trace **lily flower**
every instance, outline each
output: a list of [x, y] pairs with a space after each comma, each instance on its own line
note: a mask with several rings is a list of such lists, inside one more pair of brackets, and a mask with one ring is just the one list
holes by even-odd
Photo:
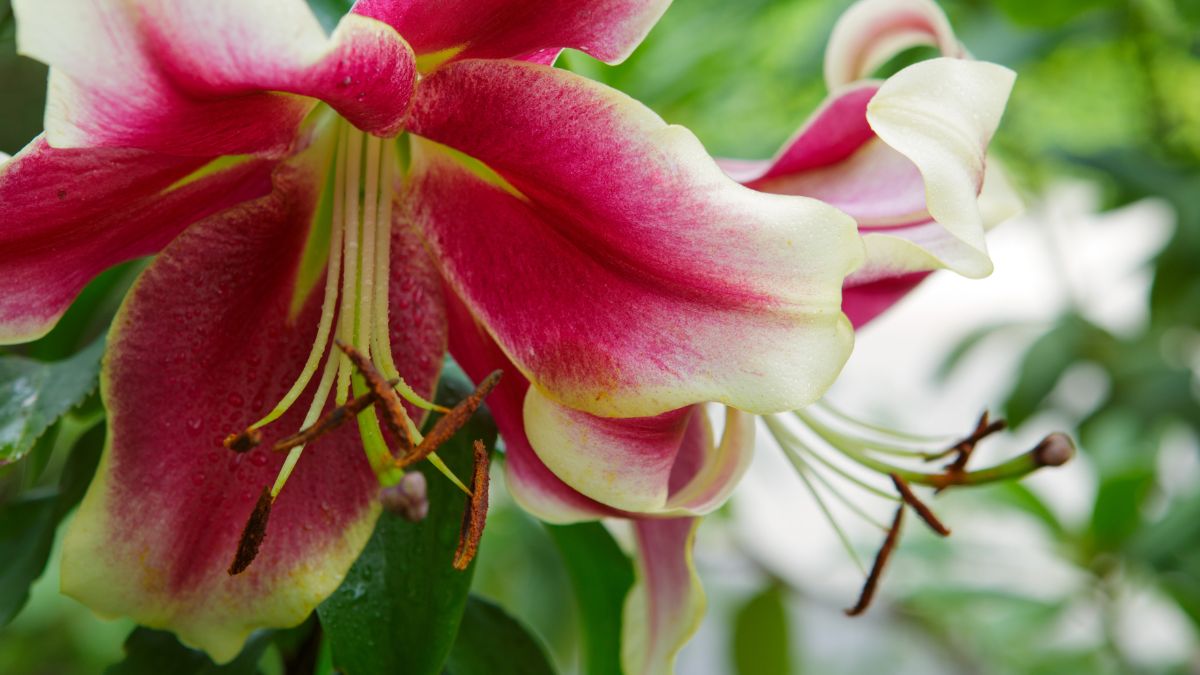
[[[933, 270], [946, 268], [972, 278], [990, 274], [984, 231], [1018, 212], [1021, 206], [996, 166], [988, 166], [986, 152], [1013, 86], [1014, 74], [1002, 66], [968, 59], [940, 8], [926, 0], [863, 0], [846, 11], [835, 27], [825, 55], [829, 97], [771, 161], [721, 160], [724, 171], [756, 191], [817, 198], [853, 216], [866, 246], [866, 262], [845, 280], [841, 309], [858, 328], [900, 299]], [[520, 505], [545, 521], [565, 523], [616, 517], [632, 521], [638, 548], [638, 579], [626, 605], [622, 663], [629, 674], [671, 672], [677, 652], [699, 625], [706, 604], [692, 560], [692, 544], [699, 519], [724, 503], [747, 468], [753, 451], [757, 409], [713, 397], [726, 406], [722, 435], [715, 439], [705, 405], [684, 406], [650, 416], [596, 414], [576, 400], [556, 399], [518, 375], [501, 382], [489, 404], [506, 442], [505, 480]], [[498, 368], [511, 372], [507, 348], [496, 344], [470, 308], [450, 302], [450, 352], [474, 379]], [[1021, 475], [1046, 464], [1042, 453], [1016, 460], [1002, 472], [968, 477], [904, 472], [904, 479], [936, 487]], [[925, 44], [940, 48], [943, 56], [913, 64], [884, 81], [868, 79], [874, 70], [906, 48]], [[860, 423], [850, 435], [831, 426], [818, 427], [819, 437], [836, 451], [858, 448], [866, 429]], [[799, 445], [782, 421], [768, 414], [766, 424], [790, 458], [796, 458]], [[876, 463], [863, 466], [889, 481], [894, 465]], [[735, 337], [736, 349], [756, 348]], [[883, 493], [900, 504], [900, 494]], [[796, 464], [807, 481], [807, 466]]]
[[[617, 419], [606, 443], [633, 442], [620, 457], [598, 452], [592, 467], [615, 485], [628, 485], [625, 458], [645, 454], [648, 480], [601, 509], [688, 513], [713, 508], [748, 457], [748, 414], [796, 409], [817, 399], [837, 375], [851, 348], [852, 328], [841, 309], [842, 280], [863, 261], [863, 247], [852, 218], [817, 199], [762, 193], [732, 181], [687, 130], [672, 126], [625, 95], [548, 65], [567, 46], [612, 63], [626, 57], [667, 7], [664, 0], [360, 0], [328, 35], [303, 0], [14, 0], [20, 50], [51, 66], [45, 132], [0, 169], [0, 343], [22, 342], [47, 333], [89, 278], [120, 261], [157, 253], [123, 303], [109, 336], [100, 389], [109, 414], [109, 437], [100, 467], [63, 543], [62, 589], [103, 614], [130, 616], [227, 662], [257, 627], [298, 625], [342, 580], [380, 515], [380, 488], [414, 488], [387, 442], [422, 448], [418, 430], [447, 345], [481, 383], [498, 363], [506, 374], [496, 401], [510, 449], [509, 477], [543, 490], [523, 471], [558, 480], [538, 459], [557, 438], [588, 448], [591, 420]], [[646, 524], [642, 563], [670, 589], [692, 530], [685, 520]], [[658, 638], [690, 599], [657, 594], [644, 644], [672, 646]], [[697, 402], [730, 405], [724, 440], [714, 445]], [[647, 429], [661, 442], [687, 439], [687, 459], [661, 456]], [[393, 380], [404, 403], [389, 408], [383, 429], [369, 400], [391, 399]], [[581, 512], [594, 513], [606, 495], [570, 492]], [[472, 503], [486, 503], [486, 474], [473, 480]], [[357, 427], [336, 422], [364, 406]]]

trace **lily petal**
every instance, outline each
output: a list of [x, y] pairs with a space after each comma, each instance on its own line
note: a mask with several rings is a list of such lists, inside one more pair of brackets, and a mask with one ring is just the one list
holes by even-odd
[[723, 175], [691, 133], [670, 125], [623, 94], [559, 70], [522, 62], [477, 60], [448, 64], [420, 83], [410, 123], [413, 132], [451, 148], [418, 140], [408, 203], [442, 263], [447, 280], [512, 361], [541, 392], [568, 407], [603, 416], [646, 418], [701, 401], [716, 401], [755, 413], [792, 409], [818, 398], [840, 370], [852, 342], [851, 326], [839, 310], [841, 279], [861, 261], [861, 247], [851, 218], [819, 201], [759, 193], [742, 187]]
[[699, 518], [638, 520], [634, 523], [638, 550], [637, 563], [637, 580], [625, 602], [622, 641], [622, 664], [625, 675], [661, 675], [674, 672], [674, 663], [677, 653], [699, 627], [706, 605], [706, 598], [693, 562], [692, 549]]
[[[880, 140], [910, 160], [919, 170], [925, 186], [926, 207], [936, 224], [895, 236], [883, 230], [866, 236], [869, 259], [894, 256], [896, 266], [907, 271], [929, 270], [928, 257], [969, 277], [985, 277], [992, 269], [984, 238], [985, 226], [978, 199], [984, 184], [987, 148], [1001, 118], [1015, 78], [1013, 71], [995, 64], [941, 57], [911, 65], [885, 81], [868, 106], [867, 118]], [[938, 236], [943, 228], [950, 238]]]
[[[227, 573], [243, 528], [261, 490], [272, 482], [284, 458], [268, 452], [271, 442], [298, 429], [303, 411], [299, 405], [264, 430], [265, 446], [241, 455], [223, 448], [222, 436], [259, 418], [286, 391], [303, 364], [315, 335], [322, 293], [316, 288], [295, 317], [291, 310], [300, 263], [319, 189], [319, 177], [299, 166], [284, 165], [275, 173], [275, 192], [196, 224], [165, 249], [137, 283], [114, 322], [101, 387], [110, 417], [110, 439], [100, 469], [65, 538], [61, 588], [103, 614], [130, 616], [143, 625], [171, 629], [187, 644], [204, 649], [220, 663], [234, 658], [253, 629], [297, 625], [337, 586], [367, 540], [378, 512], [378, 484], [362, 452], [355, 425], [346, 425], [311, 444], [275, 503], [260, 551], [250, 568], [235, 577]], [[444, 328], [428, 331], [425, 317], [436, 317], [440, 282], [416, 240], [394, 239], [393, 287], [408, 291], [391, 296], [392, 325], [417, 326], [394, 345], [402, 375], [423, 395], [430, 395], [445, 342]]]
[[503, 370], [504, 376], [488, 398], [487, 405], [504, 440], [506, 485], [516, 501], [527, 511], [543, 521], [560, 524], [582, 522], [621, 514], [585, 496], [566, 484], [545, 465], [532, 449], [527, 439], [522, 404], [530, 384], [511, 363], [483, 328], [479, 326], [459, 299], [446, 290], [451, 354], [471, 379], [477, 382], [495, 370]]
[[530, 443], [545, 465], [572, 488], [601, 503], [620, 510], [642, 514], [703, 514], [719, 506], [736, 484], [752, 457], [754, 429], [753, 416], [729, 408], [721, 446], [715, 445], [708, 417], [702, 405], [690, 406], [647, 418], [603, 418], [559, 405], [532, 387], [525, 396], [525, 423]]
[[922, 45], [931, 45], [939, 48], [943, 56], [962, 58], [965, 53], [940, 7], [931, 0], [861, 0], [843, 13], [834, 28], [825, 53], [825, 79], [830, 91], [867, 77], [891, 58], [905, 49]]
[[53, 147], [129, 147], [177, 154], [208, 155], [285, 151], [289, 147], [302, 120], [316, 102], [311, 97], [325, 100], [363, 130], [383, 135], [399, 131], [415, 79], [415, 60], [410, 48], [389, 26], [363, 17], [347, 16], [330, 39], [303, 0], [267, 2], [138, 0], [14, 0], [20, 52], [51, 65], [46, 121], [47, 139]]
[[136, 150], [96, 149], [55, 150], [40, 137], [0, 168], [0, 267], [6, 271], [0, 277], [0, 345], [35, 339], [50, 330], [88, 280], [116, 263], [157, 252], [189, 224], [241, 201], [260, 197], [270, 191], [271, 162], [248, 161], [177, 187], [173, 185], [206, 163], [205, 159], [172, 157]]
[[457, 58], [519, 58], [532, 56], [540, 62], [564, 48], [576, 48], [611, 64], [624, 60], [641, 41], [669, 6], [671, 0], [359, 0], [353, 9], [355, 13], [376, 18], [393, 26], [409, 41], [418, 54], [448, 53]]

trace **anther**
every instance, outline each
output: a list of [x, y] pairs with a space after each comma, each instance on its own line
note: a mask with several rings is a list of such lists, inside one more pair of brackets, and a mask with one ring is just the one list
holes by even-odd
[[427, 482], [424, 474], [418, 471], [414, 471], [404, 475], [398, 484], [382, 489], [379, 496], [380, 502], [385, 510], [399, 515], [411, 522], [420, 522], [428, 515], [429, 507], [427, 491]]
[[497, 369], [483, 379], [475, 390], [436, 422], [433, 427], [418, 446], [409, 454], [398, 459], [397, 464], [401, 469], [423, 460], [449, 439], [467, 423], [486, 397], [500, 381], [502, 372]]
[[393, 388], [398, 381], [388, 381], [366, 357], [351, 346], [341, 341], [336, 341], [337, 345], [350, 359], [366, 381], [371, 391], [383, 405], [384, 411], [383, 419], [402, 449], [402, 454], [409, 454], [416, 443], [410, 432], [408, 421], [408, 416], [398, 395]]
[[903, 522], [904, 505], [900, 505], [897, 509], [893, 522], [880, 549], [877, 554], [867, 579], [854, 606], [843, 611], [849, 616], [857, 616], [863, 613], [870, 605], [876, 591], [883, 572], [892, 553], [896, 546]]
[[318, 438], [331, 432], [379, 400], [374, 392], [367, 392], [362, 395], [351, 399], [341, 406], [336, 407], [326, 413], [310, 426], [278, 441], [273, 445], [272, 450], [279, 452], [287, 451], [292, 448], [310, 443]]
[[241, 573], [252, 563], [257, 556], [265, 536], [270, 513], [273, 501], [269, 488], [265, 486], [241, 534], [234, 559], [228, 569], [228, 575], [233, 576]]
[[258, 429], [252, 428], [247, 428], [241, 432], [229, 434], [223, 441], [223, 445], [228, 449], [238, 453], [244, 453], [249, 451], [258, 446], [262, 441], [262, 433]]
[[890, 473], [889, 476], [904, 502], [915, 511], [918, 515], [934, 532], [943, 537], [949, 536], [951, 532], [937, 517], [932, 510], [922, 501], [916, 495], [904, 479], [895, 473]]
[[458, 546], [453, 563], [454, 568], [461, 571], [466, 570], [475, 556], [483, 533], [488, 507], [489, 471], [490, 459], [488, 451], [481, 440], [475, 440], [474, 445], [474, 472], [472, 490], [463, 518]]

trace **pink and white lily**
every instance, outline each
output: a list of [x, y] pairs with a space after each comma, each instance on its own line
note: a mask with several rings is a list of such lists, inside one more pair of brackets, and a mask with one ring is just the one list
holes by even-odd
[[[725, 172], [756, 191], [817, 198], [853, 216], [866, 246], [866, 262], [845, 280], [841, 309], [858, 328], [904, 296], [933, 270], [947, 268], [973, 278], [991, 273], [983, 233], [1021, 208], [1000, 172], [987, 166], [986, 150], [1002, 114], [1015, 75], [1001, 66], [967, 59], [941, 10], [929, 0], [863, 0], [849, 9], [836, 26], [825, 55], [829, 98], [771, 161], [722, 160]], [[506, 477], [510, 489], [524, 508], [552, 523], [611, 517], [632, 519], [639, 548], [639, 581], [627, 603], [623, 659], [627, 673], [670, 673], [676, 653], [699, 625], [705, 600], [690, 556], [698, 517], [722, 505], [746, 469], [753, 451], [756, 407], [712, 396], [727, 406], [721, 439], [714, 439], [704, 405], [680, 407], [649, 417], [632, 417], [634, 409], [593, 411], [576, 400], [558, 400], [517, 377], [502, 383], [490, 403], [507, 444]], [[450, 351], [474, 378], [507, 365], [506, 350], [495, 345], [466, 308], [451, 306]], [[882, 82], [865, 78], [900, 51], [923, 43], [939, 47], [943, 57], [914, 64]], [[738, 338], [733, 347], [750, 351], [756, 348]]]
[[[283, 458], [264, 449], [352, 395], [352, 364], [330, 347], [335, 338], [353, 346], [401, 384], [409, 418], [420, 421], [446, 348], [476, 377], [500, 365], [508, 373], [492, 404], [509, 447], [508, 477], [531, 511], [557, 521], [629, 512], [668, 516], [702, 513], [720, 504], [746, 465], [755, 414], [792, 409], [816, 400], [836, 376], [852, 345], [852, 326], [842, 311], [842, 281], [864, 258], [853, 218], [820, 200], [755, 191], [730, 180], [689, 132], [672, 126], [624, 95], [548, 65], [562, 48], [575, 47], [612, 63], [626, 56], [666, 8], [664, 0], [360, 1], [328, 36], [302, 0], [14, 0], [21, 51], [52, 66], [45, 133], [0, 168], [0, 343], [28, 341], [48, 332], [87, 280], [112, 264], [157, 252], [115, 318], [101, 377], [111, 430], [104, 459], [63, 545], [63, 589], [98, 611], [169, 629], [222, 662], [233, 657], [253, 629], [297, 624], [339, 584], [379, 517], [378, 486], [400, 480], [372, 413]], [[663, 671], [688, 631], [678, 627], [702, 605], [687, 585], [693, 519], [639, 520], [643, 579], [628, 606], [648, 626], [627, 639], [629, 673]], [[274, 499], [270, 530], [253, 565], [239, 575], [225, 573], [262, 488]], [[264, 446], [239, 455], [224, 446], [227, 431], [260, 427]], [[728, 405], [723, 439], [712, 439], [701, 401]]]

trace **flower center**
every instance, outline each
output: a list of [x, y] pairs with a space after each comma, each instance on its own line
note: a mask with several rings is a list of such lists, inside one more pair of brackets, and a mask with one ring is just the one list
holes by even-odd
[[[478, 477], [480, 462], [486, 475], [487, 454], [478, 455], [474, 491], [466, 486], [435, 453], [438, 446], [464, 425], [498, 381], [498, 372], [485, 380], [474, 394], [450, 410], [424, 399], [400, 377], [392, 352], [389, 325], [389, 299], [393, 201], [399, 163], [395, 141], [368, 135], [340, 119], [334, 126], [337, 139], [328, 257], [322, 305], [316, 336], [306, 361], [291, 388], [271, 411], [242, 432], [229, 435], [224, 445], [235, 452], [246, 452], [262, 442], [261, 428], [279, 419], [295, 404], [317, 376], [317, 386], [299, 430], [275, 443], [273, 450], [288, 453], [274, 482], [262, 495], [244, 531], [230, 574], [240, 573], [252, 562], [264, 537], [271, 505], [290, 477], [308, 444], [352, 419], [357, 420], [362, 446], [381, 485], [388, 489], [405, 479], [405, 468], [426, 459], [470, 498], [472, 511], [486, 508], [486, 477], [482, 486]], [[425, 438], [406, 411], [403, 400], [425, 410], [445, 413]], [[379, 412], [401, 452], [394, 456], [381, 430]], [[466, 539], [477, 538], [481, 525], [466, 533]], [[336, 405], [326, 412], [331, 395]]]
[[[1063, 433], [1051, 433], [1031, 450], [1009, 460], [987, 468], [970, 470], [966, 467], [980, 441], [1006, 428], [1004, 421], [990, 421], [986, 412], [979, 420], [974, 431], [962, 438], [917, 436], [866, 423], [841, 412], [823, 401], [785, 416], [764, 415], [765, 424], [836, 533], [843, 547], [867, 577], [858, 601], [847, 613], [856, 616], [867, 609], [890, 554], [897, 544], [905, 508], [913, 510], [937, 535], [947, 536], [951, 533], [914, 491], [910, 485], [928, 486], [938, 492], [953, 487], [972, 486], [1022, 477], [1043, 467], [1063, 465], [1074, 454], [1073, 442]], [[853, 513], [887, 534], [870, 570], [865, 567], [822, 494], [834, 497]], [[879, 521], [838, 487], [846, 487], [895, 504], [896, 511], [890, 525]], [[947, 459], [947, 463], [934, 472], [920, 466]]]

